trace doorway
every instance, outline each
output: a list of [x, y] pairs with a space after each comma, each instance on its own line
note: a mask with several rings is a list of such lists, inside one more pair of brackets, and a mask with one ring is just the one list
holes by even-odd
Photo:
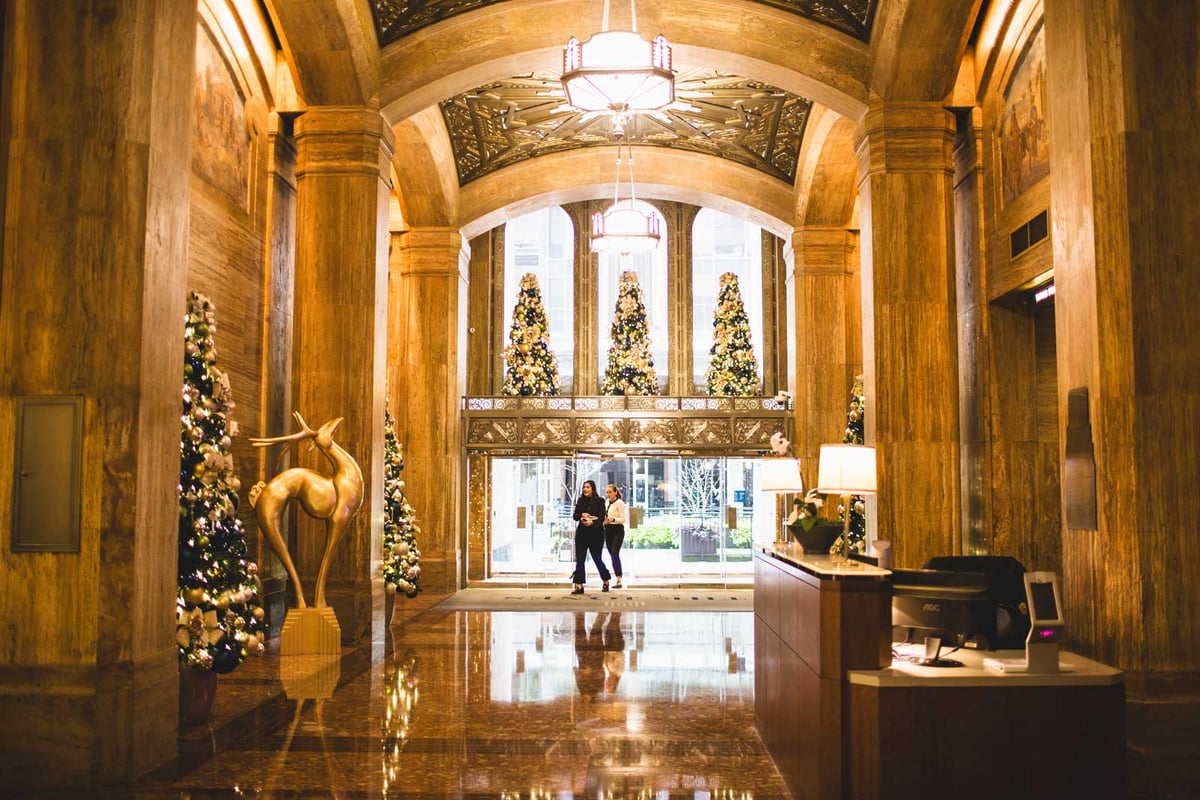
[[758, 460], [744, 457], [621, 454], [589, 457], [491, 457], [490, 470], [491, 515], [487, 539], [491, 566], [489, 578], [565, 580], [575, 565], [573, 505], [584, 481], [593, 479], [601, 493], [609, 482], [618, 487], [631, 511], [621, 556], [627, 580], [651, 585], [662, 582], [751, 581], [751, 549], [754, 542], [772, 542], [777, 523], [774, 496], [757, 494]]

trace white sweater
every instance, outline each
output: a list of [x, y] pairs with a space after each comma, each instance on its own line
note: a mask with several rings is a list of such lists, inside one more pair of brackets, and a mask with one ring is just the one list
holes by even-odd
[[627, 516], [627, 507], [625, 503], [622, 499], [618, 498], [608, 506], [606, 513], [606, 524], [621, 525], [625, 524]]

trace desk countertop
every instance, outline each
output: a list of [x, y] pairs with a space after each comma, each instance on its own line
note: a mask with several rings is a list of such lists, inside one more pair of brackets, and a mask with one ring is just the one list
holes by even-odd
[[891, 572], [863, 562], [854, 561], [835, 563], [832, 557], [828, 555], [805, 554], [802, 548], [795, 543], [759, 545], [761, 552], [823, 578], [836, 578], [840, 579], [860, 577], [869, 578], [879, 578], [889, 576]]
[[[983, 666], [984, 657], [1016, 659], [1025, 660], [1024, 650], [1009, 650], [983, 653], [975, 650], [960, 649], [951, 654], [943, 651], [940, 656], [965, 662], [963, 667], [945, 668], [924, 667], [908, 661], [893, 659], [892, 666], [881, 670], [857, 670], [846, 673], [851, 684], [883, 688], [902, 687], [916, 688], [973, 687], [999, 688], [1023, 686], [1089, 686], [1121, 684], [1124, 675], [1116, 669], [1069, 652], [1060, 652], [1060, 663], [1072, 665], [1074, 671], [1044, 674], [1002, 672]], [[922, 644], [895, 645], [896, 651], [903, 655], [917, 656], [925, 654]]]

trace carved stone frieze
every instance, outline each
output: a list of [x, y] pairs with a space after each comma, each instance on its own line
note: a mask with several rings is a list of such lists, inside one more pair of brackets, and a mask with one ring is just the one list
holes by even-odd
[[580, 419], [575, 421], [575, 444], [583, 446], [613, 444], [625, 444], [625, 420], [597, 418], [593, 419]]
[[759, 444], [765, 446], [769, 444], [771, 436], [776, 432], [785, 433], [782, 420], [764, 419], [752, 419], [736, 418], [734, 422], [734, 442], [738, 444], [747, 445]]
[[691, 445], [707, 445], [728, 444], [732, 443], [730, 420], [726, 419], [700, 419], [683, 419], [682, 434], [682, 444]]
[[517, 440], [517, 421], [513, 419], [477, 419], [471, 421], [468, 427], [467, 444], [515, 444]]
[[566, 419], [543, 419], [535, 418], [526, 420], [522, 424], [520, 432], [520, 442], [524, 445], [570, 445], [572, 441], [572, 434], [570, 421]]
[[673, 445], [679, 443], [680, 427], [678, 420], [669, 419], [665, 420], [653, 420], [635, 419], [629, 421], [628, 438], [628, 444], [653, 445]]

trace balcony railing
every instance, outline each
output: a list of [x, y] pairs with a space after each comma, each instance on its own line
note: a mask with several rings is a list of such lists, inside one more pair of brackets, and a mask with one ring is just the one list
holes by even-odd
[[669, 452], [673, 453], [699, 451], [741, 454], [766, 452], [771, 436], [777, 431], [790, 438], [792, 417], [789, 398], [759, 397], [587, 396], [545, 397], [464, 397], [463, 401], [464, 439], [467, 450], [509, 454], [540, 454], [589, 451]]

